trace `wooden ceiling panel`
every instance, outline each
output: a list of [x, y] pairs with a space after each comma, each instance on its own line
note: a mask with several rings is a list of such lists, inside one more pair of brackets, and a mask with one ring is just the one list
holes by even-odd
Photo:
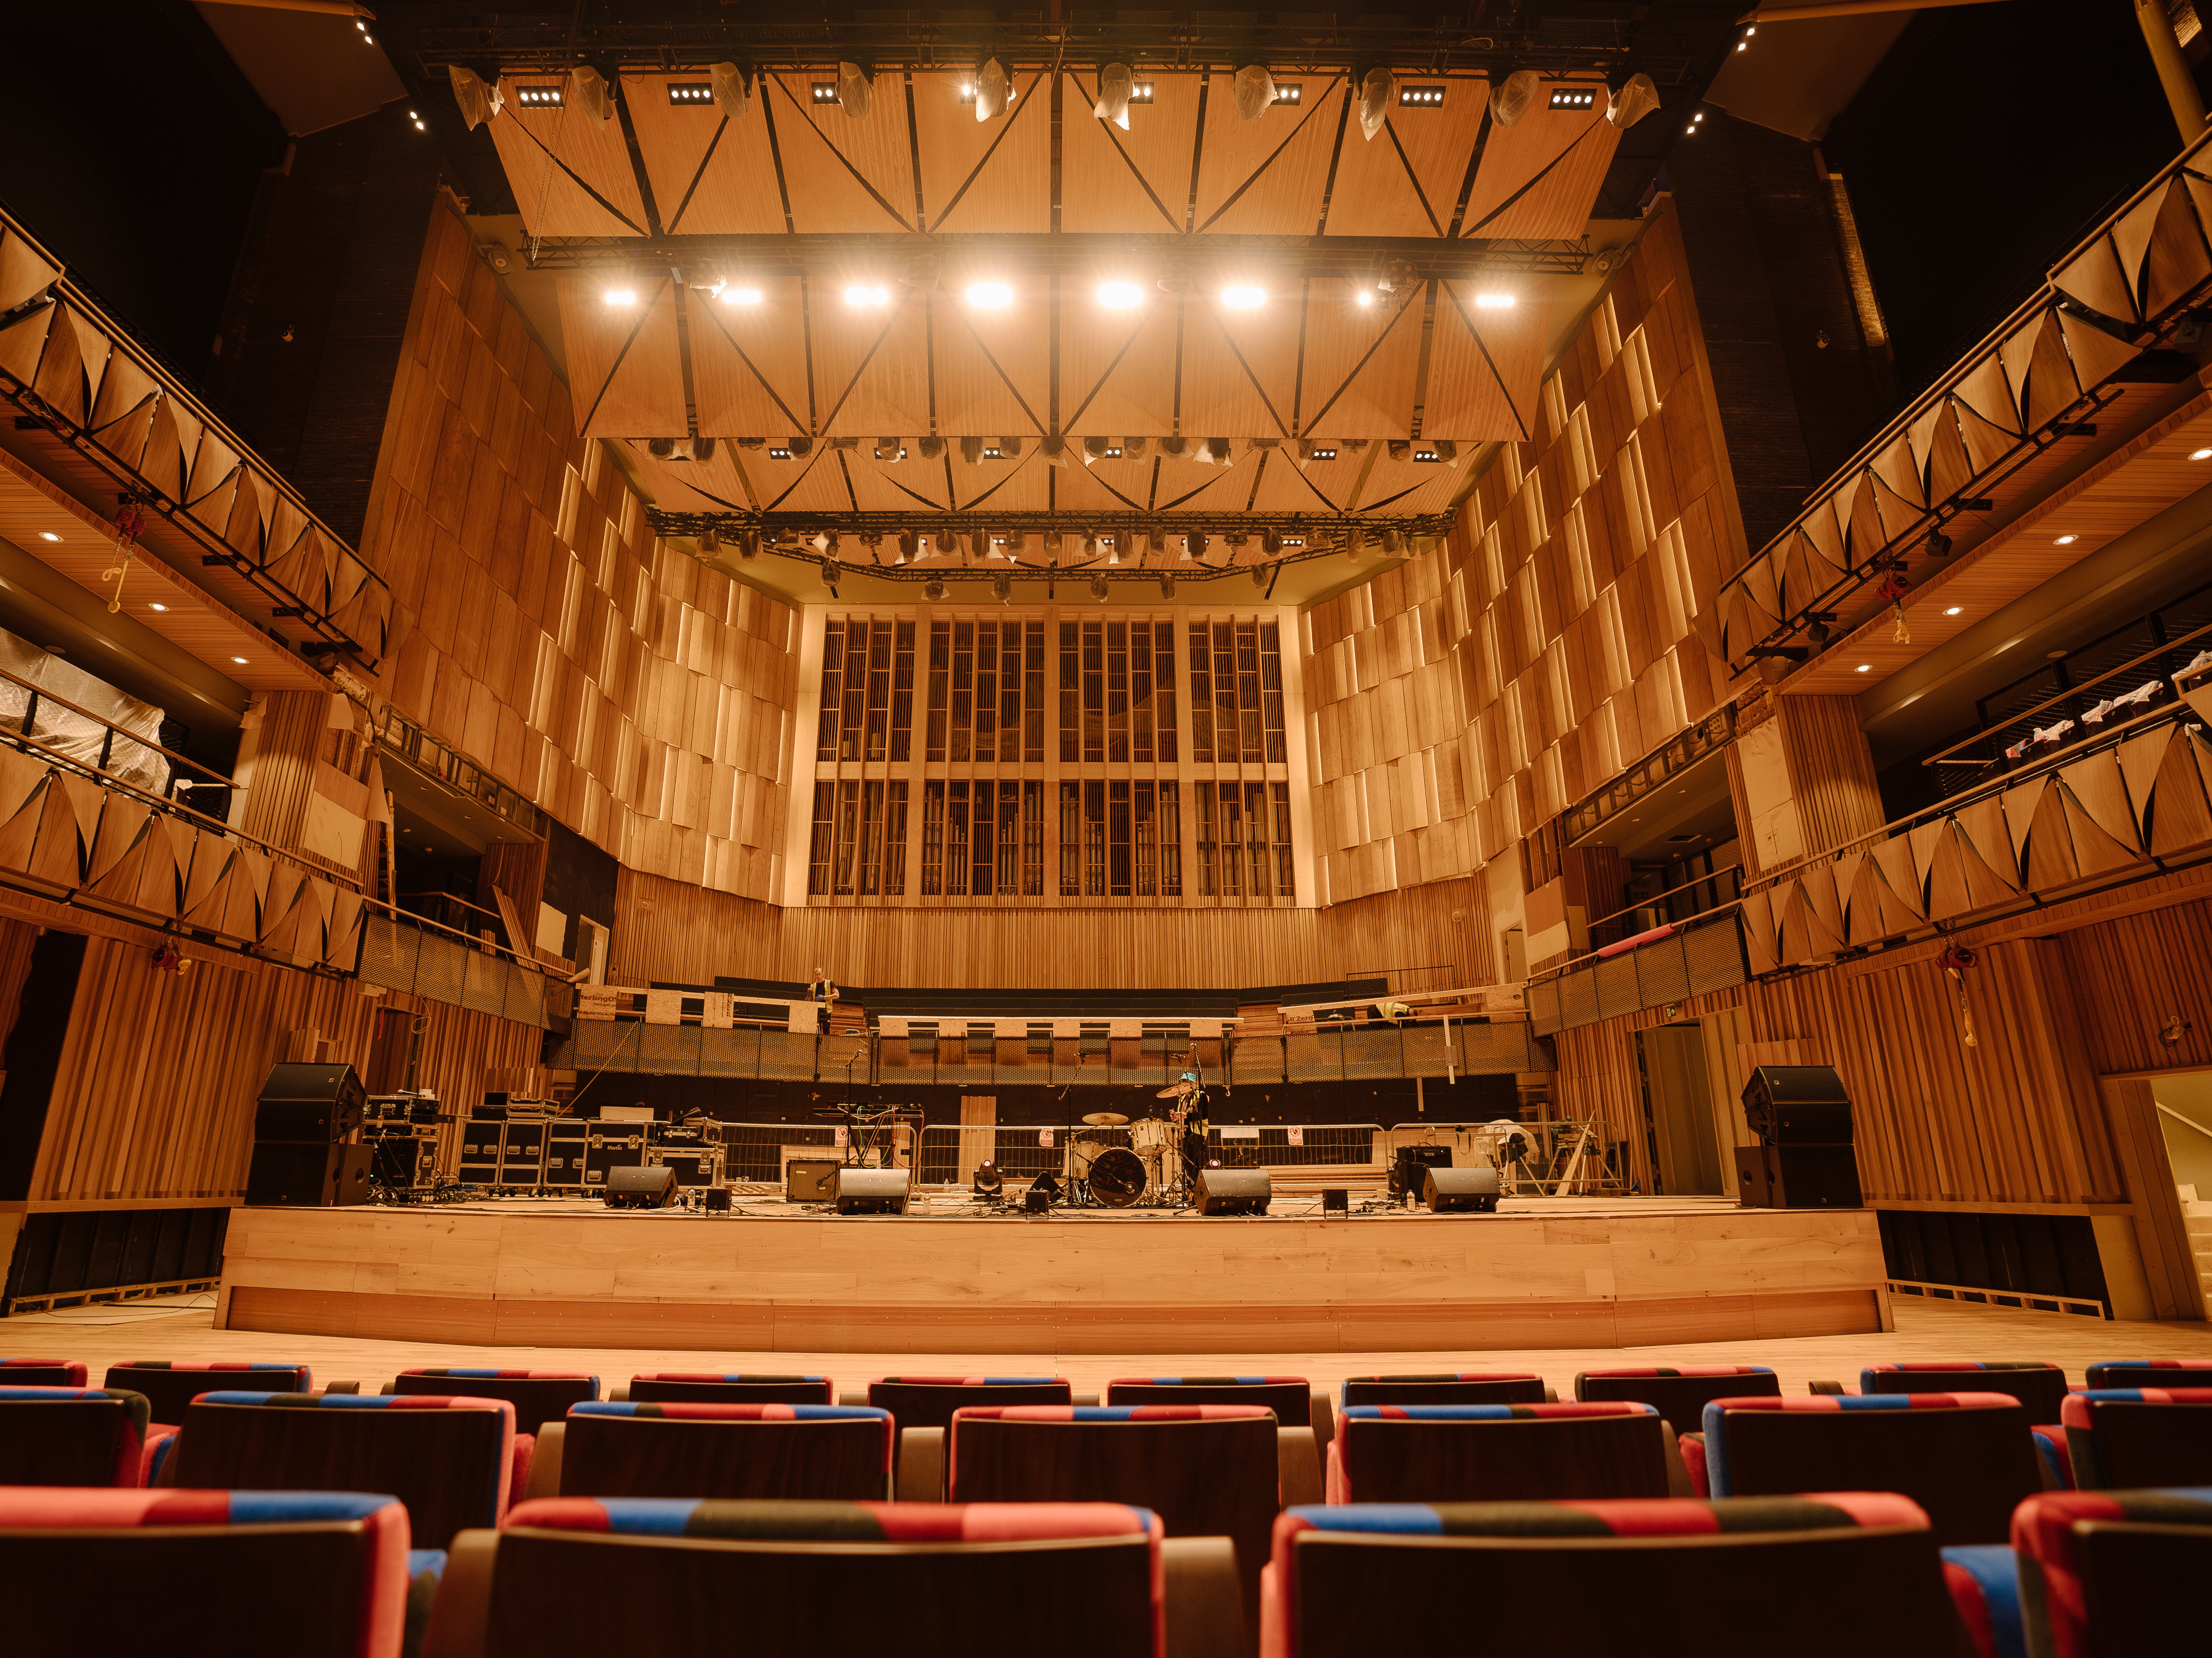
[[1198, 232], [1308, 236], [1316, 234], [1344, 109], [1343, 76], [1318, 74], [1297, 78], [1299, 103], [1274, 102], [1250, 122], [1237, 113], [1227, 79], [1216, 79], [1210, 89], [1198, 177], [1195, 226]]
[[634, 282], [635, 304], [611, 306], [604, 298], [609, 280], [604, 276], [563, 276], [556, 283], [572, 397], [580, 435], [622, 438], [684, 435], [688, 425], [678, 343], [673, 282], [665, 275]]
[[1062, 143], [1062, 228], [1064, 231], [1156, 234], [1184, 232], [1188, 226], [1193, 156], [1204, 76], [1188, 74], [1154, 74], [1139, 68], [1137, 78], [1154, 85], [1154, 102], [1130, 108], [1128, 131], [1100, 120], [1091, 112], [1097, 92], [1096, 74], [1070, 73], [1063, 94]]
[[921, 210], [927, 228], [932, 232], [1043, 234], [1051, 228], [1051, 77], [1041, 71], [1017, 77], [1015, 106], [1000, 119], [979, 123], [972, 103], [962, 103], [959, 88], [972, 77], [959, 74], [915, 74], [911, 88], [915, 142], [921, 160]]
[[625, 74], [623, 88], [663, 228], [669, 234], [783, 234], [787, 224], [766, 128], [757, 107], [734, 120], [714, 105], [670, 105], [666, 88], [672, 80], [697, 84], [704, 72], [689, 71], [678, 74]]
[[927, 433], [930, 428], [927, 311], [918, 293], [892, 284], [888, 308], [857, 307], [847, 303], [841, 294], [810, 290], [811, 336], [816, 422], [819, 434], [872, 437]]
[[1025, 442], [1023, 454], [1017, 459], [968, 464], [959, 460], [956, 446], [949, 446], [945, 465], [957, 510], [964, 511], [1043, 512], [1050, 509], [1052, 486], [1048, 475], [1063, 470], [1047, 467], [1036, 444]]
[[855, 120], [838, 105], [816, 106], [811, 102], [813, 84], [836, 79], [833, 69], [761, 76], [760, 104], [773, 129], [793, 224], [798, 234], [889, 232], [914, 229], [915, 185], [905, 103], [898, 79], [886, 75], [878, 84], [868, 115]]
[[1195, 463], [1184, 459], [1161, 459], [1153, 483], [1152, 509], [1217, 513], [1243, 510], [1249, 495], [1253, 478], [1252, 463], [1241, 455], [1230, 468]]
[[1355, 304], [1352, 284], [1317, 279], [1309, 283], [1297, 426], [1300, 432], [1322, 436], [1405, 437], [1410, 435], [1421, 334], [1421, 305], [1418, 294], [1412, 303], [1362, 307]]
[[1229, 310], [1216, 296], [1193, 289], [1183, 296], [1181, 409], [1182, 432], [1199, 436], [1288, 436], [1294, 404], [1301, 307], [1296, 290], [1273, 292], [1265, 304], [1248, 311]]
[[1100, 459], [1085, 466], [1079, 455], [1072, 466], [1059, 470], [1054, 483], [1054, 501], [1062, 510], [1116, 513], [1146, 510], [1151, 497], [1156, 468], [1154, 459]]
[[532, 235], [576, 237], [647, 234], [647, 220], [619, 118], [596, 121], [576, 107], [526, 107], [519, 101], [519, 87], [550, 85], [562, 76], [501, 76], [504, 111], [488, 124], [526, 227]]
[[[1507, 309], [1486, 309], [1476, 305], [1478, 284], [1447, 282], [1438, 285], [1423, 428], [1424, 436], [1462, 441], [1524, 440], [1534, 432], [1550, 312], [1549, 288], [1525, 279], [1515, 283], [1516, 304]], [[1483, 283], [1481, 292], [1504, 285]]]
[[810, 455], [793, 461], [768, 462], [755, 467], [758, 453], [748, 453], [744, 459], [764, 511], [840, 513], [854, 511], [854, 496], [837, 452], [818, 444]]
[[1174, 298], [1153, 292], [1141, 308], [1123, 313], [1096, 309], [1085, 319], [1088, 325], [1063, 327], [1060, 345], [1060, 418], [1064, 428], [1073, 433], [1117, 435], [1162, 435], [1174, 430], [1176, 404], [1175, 380], [1179, 307]]
[[663, 511], [677, 513], [752, 510], [761, 504], [745, 472], [746, 462], [760, 464], [759, 452], [740, 452], [727, 441], [718, 443], [713, 458], [703, 463], [659, 459], [652, 455], [642, 440], [634, 440], [627, 446], [629, 457], [647, 484], [653, 504]]
[[804, 295], [797, 276], [781, 274], [746, 281], [763, 298], [757, 305], [728, 304], [696, 290], [688, 296], [689, 334], [698, 421], [702, 433], [720, 436], [787, 435], [810, 433], [812, 418], [807, 384]]
[[1494, 129], [1486, 143], [1462, 224], [1465, 237], [1542, 239], [1571, 238], [1583, 234], [1598, 190], [1618, 143], [1620, 132], [1605, 117], [1603, 95], [1592, 109], [1556, 112], [1542, 106], [1531, 110], [1515, 127]]
[[1489, 83], [1480, 76], [1438, 78], [1448, 92], [1442, 107], [1395, 109], [1371, 141], [1363, 137], [1355, 107], [1348, 112], [1339, 149], [1324, 233], [1335, 235], [1433, 237], [1448, 232], [1467, 166], [1485, 120]]
[[1334, 515], [1348, 502], [1357, 482], [1362, 457], [1354, 452], [1334, 459], [1299, 462], [1294, 446], [1287, 446], [1267, 455], [1251, 499], [1251, 511], [1267, 513], [1309, 513], [1322, 516]]
[[1358, 493], [1358, 509], [1365, 512], [1386, 511], [1401, 514], [1437, 513], [1445, 510], [1464, 476], [1463, 471], [1441, 462], [1392, 461], [1386, 453], [1377, 454]]
[[1000, 311], [969, 306], [963, 296], [970, 280], [981, 279], [982, 272], [948, 270], [930, 305], [935, 430], [953, 434], [1042, 434], [1051, 421], [1049, 280], [1032, 274], [1011, 277], [1015, 302]]

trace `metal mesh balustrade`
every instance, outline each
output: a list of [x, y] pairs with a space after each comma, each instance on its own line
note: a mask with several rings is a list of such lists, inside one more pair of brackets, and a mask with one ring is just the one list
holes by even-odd
[[382, 914], [372, 914], [365, 918], [362, 950], [358, 972], [360, 981], [541, 1028], [549, 1023], [549, 996], [556, 1007], [565, 1010], [571, 997], [567, 985], [554, 985], [543, 975], [519, 966], [513, 959]]
[[1207, 1137], [1209, 1157], [1218, 1158], [1224, 1167], [1288, 1169], [1316, 1166], [1364, 1165], [1376, 1163], [1376, 1145], [1383, 1130], [1371, 1123], [1286, 1125], [1224, 1125], [1211, 1127]]
[[1130, 1127], [1077, 1125], [1073, 1127], [954, 1125], [930, 1125], [923, 1130], [916, 1175], [917, 1184], [964, 1187], [971, 1181], [977, 1164], [988, 1158], [1008, 1181], [1025, 1182], [1047, 1171], [1063, 1180], [1083, 1170], [1090, 1157], [1109, 1147], [1131, 1147]]

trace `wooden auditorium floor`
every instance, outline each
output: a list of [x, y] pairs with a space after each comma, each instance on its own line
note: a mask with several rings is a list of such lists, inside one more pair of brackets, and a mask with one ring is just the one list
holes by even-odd
[[2041, 1360], [2062, 1364], [2077, 1384], [2087, 1363], [2117, 1358], [2162, 1357], [2212, 1359], [2212, 1326], [2203, 1322], [2115, 1322], [2054, 1314], [1946, 1305], [1895, 1296], [1893, 1333], [1634, 1347], [1454, 1351], [1069, 1354], [716, 1352], [653, 1349], [461, 1346], [406, 1341], [215, 1330], [212, 1302], [186, 1309], [94, 1307], [0, 1321], [0, 1355], [85, 1361], [95, 1386], [107, 1363], [146, 1359], [262, 1359], [311, 1363], [319, 1382], [356, 1380], [372, 1392], [398, 1370], [420, 1366], [475, 1364], [587, 1372], [611, 1386], [641, 1370], [709, 1370], [827, 1375], [845, 1388], [887, 1374], [1063, 1375], [1080, 1391], [1099, 1391], [1109, 1379], [1133, 1375], [1294, 1374], [1331, 1387], [1347, 1375], [1455, 1370], [1535, 1372], [1569, 1399], [1577, 1371], [1638, 1364], [1764, 1363], [1776, 1370], [1787, 1393], [1801, 1393], [1812, 1379], [1837, 1379], [1855, 1388], [1862, 1364], [1911, 1360]]

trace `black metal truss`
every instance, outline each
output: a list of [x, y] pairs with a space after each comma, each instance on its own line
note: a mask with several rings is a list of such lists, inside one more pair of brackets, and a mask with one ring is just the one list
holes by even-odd
[[1372, 537], [1387, 530], [1409, 535], [1443, 537], [1457, 519], [1454, 512], [1394, 515], [1241, 513], [1147, 513], [1090, 511], [696, 513], [671, 512], [648, 507], [647, 519], [656, 533], [664, 537], [759, 535], [764, 538], [793, 534], [804, 537], [820, 533], [893, 539], [906, 531], [933, 538], [956, 535], [1075, 537], [1101, 534], [1135, 537], [1156, 533], [1171, 538], [1193, 534], [1259, 537], [1267, 532], [1304, 537], [1340, 537], [1354, 529]]

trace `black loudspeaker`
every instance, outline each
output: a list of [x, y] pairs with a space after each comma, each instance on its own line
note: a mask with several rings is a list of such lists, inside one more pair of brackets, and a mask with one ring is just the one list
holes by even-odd
[[360, 1145], [257, 1143], [253, 1149], [245, 1200], [248, 1206], [329, 1206], [363, 1203], [368, 1199], [374, 1147]]
[[702, 1195], [702, 1206], [707, 1212], [728, 1212], [732, 1208], [731, 1193], [727, 1187], [714, 1187], [705, 1190]]
[[836, 1170], [836, 1205], [838, 1214], [904, 1214], [907, 1210], [911, 1171], [904, 1169], [865, 1169], [847, 1166]]
[[1741, 1094], [1748, 1128], [1762, 1140], [1778, 1145], [1848, 1145], [1853, 1141], [1851, 1105], [1837, 1071], [1827, 1066], [1774, 1066], [1755, 1067]]
[[1462, 1169], [1431, 1167], [1425, 1172], [1422, 1196], [1431, 1212], [1494, 1212], [1501, 1193], [1500, 1177], [1496, 1169], [1480, 1167]]
[[1863, 1194], [1852, 1148], [1846, 1145], [1778, 1146], [1768, 1148], [1771, 1207], [1789, 1209], [1863, 1207]]
[[1322, 1190], [1322, 1211], [1324, 1214], [1349, 1214], [1349, 1189], [1343, 1187], [1327, 1187]]
[[1272, 1178], [1267, 1169], [1207, 1169], [1199, 1171], [1195, 1193], [1200, 1215], [1264, 1215], [1272, 1199]]
[[326, 1144], [343, 1139], [360, 1127], [366, 1109], [366, 1091], [350, 1064], [284, 1063], [273, 1066], [258, 1096], [255, 1127], [256, 1140]]
[[664, 1166], [647, 1167], [627, 1166], [611, 1169], [607, 1173], [605, 1202], [608, 1207], [662, 1208], [672, 1202], [677, 1189], [672, 1171]]
[[1734, 1153], [1739, 1183], [1739, 1194], [1741, 1206], [1747, 1208], [1773, 1207], [1771, 1164], [1776, 1154], [1773, 1147], [1764, 1145], [1735, 1147]]
[[1390, 1197], [1401, 1200], [1410, 1196], [1418, 1196], [1424, 1189], [1424, 1170], [1432, 1168], [1450, 1169], [1453, 1165], [1452, 1150], [1448, 1146], [1431, 1145], [1413, 1145], [1396, 1147], [1389, 1181]]
[[786, 1166], [786, 1201], [795, 1203], [815, 1203], [834, 1201], [837, 1195], [837, 1176], [843, 1165], [836, 1160], [826, 1159], [792, 1159]]

